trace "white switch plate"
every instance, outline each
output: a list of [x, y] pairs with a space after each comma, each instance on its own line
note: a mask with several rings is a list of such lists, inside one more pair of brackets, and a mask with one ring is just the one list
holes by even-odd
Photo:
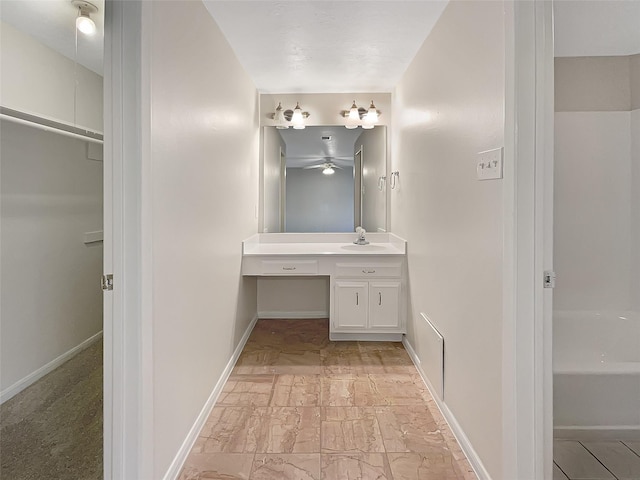
[[503, 148], [499, 148], [491, 150], [478, 153], [477, 166], [477, 179], [482, 180], [499, 179], [503, 178]]

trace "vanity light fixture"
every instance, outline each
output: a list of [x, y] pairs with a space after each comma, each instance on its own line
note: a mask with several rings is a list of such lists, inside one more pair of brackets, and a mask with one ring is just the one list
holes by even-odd
[[345, 126], [348, 129], [354, 129], [361, 125], [363, 129], [372, 129], [378, 121], [381, 112], [377, 110], [373, 101], [371, 101], [371, 104], [368, 110], [357, 106], [355, 100], [349, 110], [342, 111], [341, 115], [346, 119]]
[[290, 127], [287, 122], [291, 123], [294, 129], [304, 129], [305, 127], [304, 120], [310, 116], [309, 112], [304, 112], [300, 107], [298, 101], [294, 110], [288, 109], [283, 111], [280, 101], [278, 106], [273, 114], [268, 115], [269, 118], [272, 118], [277, 129], [286, 129]]
[[98, 13], [98, 8], [92, 4], [83, 0], [72, 0], [72, 5], [78, 9], [78, 15], [76, 19], [76, 29], [88, 36], [95, 35], [96, 30], [96, 26], [94, 22], [90, 17], [90, 13]]

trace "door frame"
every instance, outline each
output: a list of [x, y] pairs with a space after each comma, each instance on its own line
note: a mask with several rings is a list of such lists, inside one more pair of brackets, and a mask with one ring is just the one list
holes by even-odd
[[552, 290], [543, 287], [544, 270], [552, 270], [553, 205], [553, 3], [548, 0], [507, 0], [505, 4], [505, 147], [503, 203], [504, 209], [503, 316], [503, 363], [502, 386], [503, 416], [503, 478], [535, 479], [552, 478], [553, 407], [552, 397]]
[[113, 290], [104, 292], [104, 479], [153, 478], [153, 392], [151, 308], [152, 302], [150, 181], [151, 177], [150, 152], [150, 58], [148, 54], [150, 37], [151, 2], [137, 1], [105, 0], [104, 101], [105, 136], [104, 141], [104, 273], [113, 273]]

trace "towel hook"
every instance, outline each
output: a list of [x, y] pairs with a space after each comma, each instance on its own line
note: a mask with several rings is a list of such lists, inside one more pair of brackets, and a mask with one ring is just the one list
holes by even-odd
[[399, 171], [394, 171], [392, 172], [391, 173], [390, 184], [392, 189], [395, 189], [397, 185], [397, 183], [399, 179]]

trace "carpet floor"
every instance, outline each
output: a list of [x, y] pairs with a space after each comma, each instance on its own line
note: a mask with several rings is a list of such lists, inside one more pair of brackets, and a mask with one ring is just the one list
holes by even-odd
[[0, 406], [0, 478], [15, 480], [53, 479], [58, 480], [90, 480], [102, 478], [103, 464], [103, 348], [101, 340], [77, 355], [43, 378]]

